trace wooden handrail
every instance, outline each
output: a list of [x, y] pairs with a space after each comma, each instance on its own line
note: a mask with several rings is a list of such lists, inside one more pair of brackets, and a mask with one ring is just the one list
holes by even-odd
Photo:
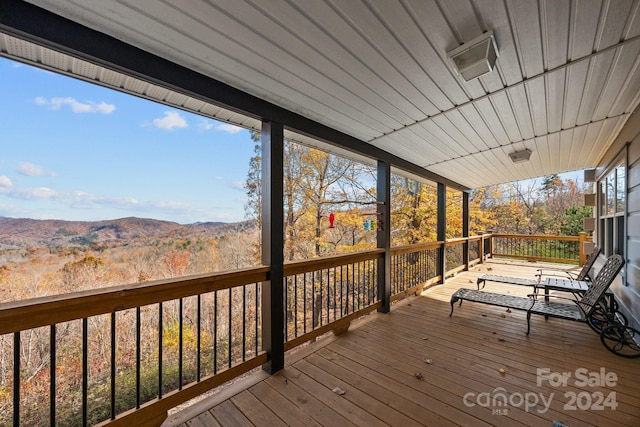
[[408, 245], [395, 246], [391, 248], [391, 256], [394, 256], [408, 253], [417, 252], [430, 249], [439, 248], [445, 242], [441, 241], [434, 241], [436, 242], [431, 242]]
[[89, 317], [191, 296], [258, 282], [266, 281], [268, 277], [269, 267], [264, 266], [218, 273], [189, 276], [176, 279], [166, 279], [136, 284], [132, 284], [37, 298], [0, 304], [0, 335]]
[[284, 268], [284, 275], [289, 276], [327, 269], [343, 265], [356, 263], [369, 260], [380, 259], [384, 257], [384, 249], [371, 249], [373, 250], [362, 251], [354, 253], [344, 254], [306, 260], [294, 261], [285, 263]]
[[512, 238], [524, 240], [526, 239], [533, 240], [551, 240], [574, 241], [579, 241], [579, 236], [568, 236], [546, 235], [532, 235], [510, 234], [492, 234], [491, 237], [494, 238]]
[[[592, 241], [594, 238], [586, 236], [586, 233], [582, 232], [577, 236], [539, 235], [500, 234], [491, 234], [491, 256], [503, 256], [526, 259], [537, 261], [563, 262], [576, 263], [583, 265], [586, 259], [586, 255], [584, 251], [584, 243]], [[494, 252], [494, 248], [493, 239], [510, 239], [524, 241], [531, 241], [535, 240], [540, 241], [553, 241], [574, 242], [578, 242], [578, 255], [577, 259], [571, 259], [551, 257], [540, 256], [525, 254], [503, 254]]]

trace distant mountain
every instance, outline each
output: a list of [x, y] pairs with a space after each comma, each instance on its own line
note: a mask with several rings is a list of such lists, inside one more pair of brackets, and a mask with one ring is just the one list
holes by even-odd
[[141, 239], [145, 240], [154, 239], [199, 238], [217, 237], [254, 228], [254, 223], [248, 221], [235, 223], [213, 222], [205, 222], [183, 225], [174, 222], [143, 218], [131, 217], [112, 220], [94, 221], [38, 220], [33, 219], [0, 217], [0, 249], [8, 249], [34, 247], [86, 246], [94, 244], [114, 244]]

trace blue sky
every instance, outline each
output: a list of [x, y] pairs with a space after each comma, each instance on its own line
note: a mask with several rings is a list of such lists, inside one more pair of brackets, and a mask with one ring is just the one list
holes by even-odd
[[183, 224], [201, 221], [240, 221], [244, 219], [245, 191], [243, 187], [254, 145], [247, 130], [70, 78], [0, 58], [0, 124], [2, 129], [0, 163], [0, 216], [20, 218], [79, 220], [101, 220], [133, 216], [173, 221]]

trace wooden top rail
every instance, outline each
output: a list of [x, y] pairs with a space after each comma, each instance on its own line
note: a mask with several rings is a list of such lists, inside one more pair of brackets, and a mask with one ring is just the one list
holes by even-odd
[[479, 235], [477, 238], [471, 237], [464, 237], [448, 239], [446, 240], [446, 244], [451, 245], [461, 244], [472, 240], [480, 240], [480, 239]]
[[371, 260], [380, 259], [384, 257], [384, 249], [374, 249], [355, 253], [338, 255], [312, 259], [289, 262], [284, 265], [284, 275], [289, 276], [322, 270], [339, 266]]
[[[0, 303], [0, 334], [5, 334], [119, 311], [235, 287], [269, 280], [269, 267], [262, 266], [253, 268], [183, 277], [176, 279], [168, 279], [90, 290], [4, 303]], [[384, 249], [376, 249], [361, 252], [286, 263], [284, 269], [285, 275], [295, 275], [370, 260], [381, 259], [384, 255]]]
[[[415, 252], [431, 249], [437, 248], [445, 244], [450, 244], [454, 245], [464, 243], [468, 241], [479, 241], [484, 237], [479, 235], [477, 236], [473, 236], [456, 238], [448, 239], [445, 241], [439, 241], [408, 245], [396, 246], [391, 248], [391, 254], [392, 256]], [[488, 239], [490, 235], [485, 235], [484, 238]]]
[[391, 255], [394, 256], [408, 253], [417, 252], [425, 250], [437, 248], [441, 246], [445, 242], [441, 241], [437, 241], [435, 242], [431, 242], [409, 245], [395, 246], [391, 248]]
[[269, 267], [261, 267], [209, 274], [189, 276], [177, 279], [166, 279], [136, 284], [131, 284], [65, 294], [4, 303], [0, 304], [0, 335], [84, 318], [162, 302], [268, 280]]
[[532, 235], [510, 234], [493, 234], [492, 237], [495, 238], [512, 238], [524, 240], [524, 239], [539, 240], [551, 240], [574, 241], [579, 241], [581, 237], [577, 236], [562, 236], [540, 235]]

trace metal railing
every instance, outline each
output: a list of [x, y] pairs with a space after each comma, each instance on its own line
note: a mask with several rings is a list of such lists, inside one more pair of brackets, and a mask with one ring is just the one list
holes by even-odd
[[439, 250], [442, 246], [442, 242], [435, 242], [423, 244], [393, 247], [391, 250], [391, 291], [392, 299], [397, 299], [414, 292], [421, 286], [433, 283], [438, 280], [437, 270], [438, 254]]
[[[266, 356], [261, 350], [260, 283], [266, 281], [268, 269], [263, 267], [217, 274], [151, 282], [1, 304], [0, 309], [0, 337], [3, 353], [0, 362], [13, 373], [10, 378], [2, 378], [0, 398], [11, 396], [11, 407], [0, 411], [0, 425], [89, 425], [131, 417], [153, 419], [161, 413], [266, 362]], [[10, 362], [4, 357], [7, 351], [13, 354]]]
[[334, 256], [302, 261], [298, 261], [285, 264], [284, 272], [285, 278], [284, 298], [285, 304], [285, 349], [290, 349], [329, 331], [337, 331], [348, 326], [349, 322], [380, 307], [377, 276], [378, 262], [384, 255], [384, 250], [379, 249], [352, 254]]
[[[262, 286], [269, 283], [269, 267], [248, 269], [136, 284], [0, 304], [0, 370], [8, 375], [0, 377], [0, 424], [24, 425], [47, 419], [49, 425], [123, 424], [146, 419], [150, 425], [161, 423], [168, 410], [269, 361], [262, 347]], [[383, 306], [381, 286], [388, 287], [392, 301], [402, 298], [481, 262], [489, 255], [531, 257], [536, 247], [547, 255], [535, 259], [576, 261], [577, 246], [563, 252], [552, 252], [549, 242], [581, 242], [582, 237], [566, 238], [485, 234], [480, 236], [390, 248], [390, 284], [381, 283], [380, 271], [386, 252], [380, 249], [284, 264], [284, 349], [288, 350], [328, 332], [338, 333], [347, 329], [350, 322]], [[536, 242], [534, 249], [528, 248], [529, 242]]]
[[586, 257], [584, 249], [584, 243], [592, 240], [581, 232], [579, 236], [557, 236], [533, 235], [491, 234], [491, 256], [526, 259], [530, 261], [541, 261], [584, 264]]

